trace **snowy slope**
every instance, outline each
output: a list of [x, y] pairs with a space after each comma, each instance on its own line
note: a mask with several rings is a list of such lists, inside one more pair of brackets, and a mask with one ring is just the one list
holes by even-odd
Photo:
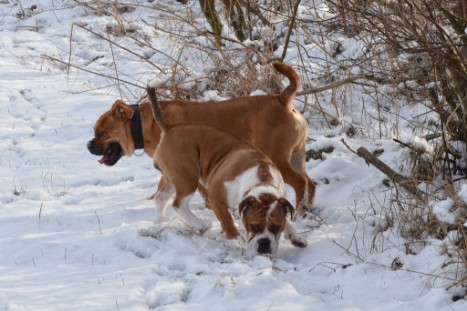
[[[0, 263], [0, 310], [255, 310], [467, 310], [467, 301], [451, 301], [452, 292], [445, 289], [452, 281], [442, 265], [447, 258], [441, 254], [441, 242], [433, 240], [416, 255], [406, 255], [403, 240], [395, 230], [389, 230], [373, 244], [374, 233], [391, 196], [391, 190], [383, 185], [384, 176], [348, 150], [339, 140], [345, 136], [328, 137], [325, 131], [310, 131], [315, 140], [309, 147], [334, 146], [335, 150], [324, 160], [311, 160], [307, 165], [310, 176], [318, 182], [316, 201], [319, 218], [299, 219], [295, 225], [309, 244], [305, 249], [294, 248], [284, 239], [273, 258], [248, 254], [236, 242], [225, 239], [212, 212], [205, 209], [199, 195], [192, 200], [194, 213], [211, 221], [211, 229], [201, 236], [192, 233], [169, 207], [168, 214], [172, 219], [155, 237], [144, 236], [140, 232], [151, 227], [154, 214], [153, 203], [146, 198], [154, 192], [160, 176], [147, 155], [124, 158], [114, 167], [101, 166], [86, 148], [87, 141], [92, 138], [94, 122], [120, 95], [112, 80], [72, 68], [69, 75], [66, 67], [43, 56], [50, 56], [68, 61], [72, 21], [96, 29], [106, 24], [108, 17], [95, 16], [72, 1], [0, 1]], [[75, 27], [73, 57], [78, 65], [86, 64], [85, 59], [103, 58], [102, 63], [86, 67], [111, 74], [110, 66], [98, 67], [112, 58], [108, 45]], [[349, 145], [385, 148], [382, 160], [396, 168], [404, 153], [389, 141], [373, 141], [345, 138]], [[152, 76], [148, 66], [123, 57], [116, 63], [124, 65], [123, 73], [136, 72], [124, 78], [143, 86]], [[401, 270], [393, 271], [390, 265], [397, 256], [405, 264]], [[149, 9], [140, 8], [132, 16], [151, 16]], [[142, 93], [138, 88], [129, 86], [128, 97]], [[293, 193], [288, 189], [289, 198], [293, 201]]]

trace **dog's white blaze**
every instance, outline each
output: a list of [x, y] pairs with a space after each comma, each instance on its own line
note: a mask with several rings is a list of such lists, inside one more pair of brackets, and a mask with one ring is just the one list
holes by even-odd
[[275, 208], [276, 204], [276, 202], [273, 202], [270, 206], [266, 214], [266, 223], [268, 222], [271, 215]]

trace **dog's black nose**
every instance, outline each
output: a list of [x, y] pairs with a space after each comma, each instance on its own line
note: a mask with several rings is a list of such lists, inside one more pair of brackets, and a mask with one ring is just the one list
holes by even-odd
[[271, 253], [271, 242], [269, 239], [265, 238], [262, 238], [257, 241], [258, 245], [258, 252], [262, 254], [266, 254]]
[[92, 141], [91, 139], [89, 142], [88, 140], [87, 147], [90, 152], [92, 152], [93, 147], [94, 143], [93, 139]]

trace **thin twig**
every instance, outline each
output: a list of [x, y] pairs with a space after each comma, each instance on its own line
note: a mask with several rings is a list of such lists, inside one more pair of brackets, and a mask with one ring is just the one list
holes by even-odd
[[[68, 64], [72, 63], [71, 62], [72, 48], [72, 38], [74, 26], [74, 24], [72, 24], [70, 32], [69, 43], [69, 47]], [[70, 66], [67, 66], [67, 84], [69, 80]]]
[[[118, 89], [120, 94], [120, 98], [123, 98], [123, 96], [120, 85], [119, 81], [119, 77], [118, 73], [117, 64], [115, 58], [114, 49], [113, 51], [113, 46], [109, 38], [109, 44], [111, 51], [112, 58], [113, 60], [114, 70], [115, 68], [116, 81], [118, 85]], [[109, 36], [110, 38], [110, 33]]]
[[292, 14], [293, 14], [292, 17], [287, 34], [285, 41], [282, 55], [280, 59], [282, 60], [280, 61], [284, 61], [287, 51], [290, 40], [291, 35], [294, 29], [298, 11], [298, 7], [301, 1], [302, 0], [295, 0], [295, 1]]
[[348, 149], [350, 151], [355, 154], [357, 154], [357, 152], [351, 148], [343, 138], [342, 137], [341, 141]]

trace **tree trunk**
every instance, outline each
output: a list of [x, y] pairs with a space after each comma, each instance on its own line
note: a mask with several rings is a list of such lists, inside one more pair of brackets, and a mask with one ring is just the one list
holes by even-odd
[[211, 27], [213, 33], [215, 37], [215, 43], [218, 48], [220, 48], [222, 44], [221, 43], [221, 35], [223, 27], [217, 12], [215, 8], [215, 1], [213, 0], [199, 0], [200, 5], [202, 11]]

